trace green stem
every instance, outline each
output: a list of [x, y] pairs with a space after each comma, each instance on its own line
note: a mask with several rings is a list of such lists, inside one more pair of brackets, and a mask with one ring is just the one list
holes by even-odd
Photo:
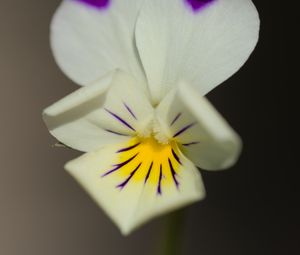
[[183, 235], [184, 223], [184, 214], [185, 216], [184, 210], [179, 210], [167, 216], [167, 220], [165, 236], [164, 245], [164, 250], [163, 255], [180, 255], [182, 250]]

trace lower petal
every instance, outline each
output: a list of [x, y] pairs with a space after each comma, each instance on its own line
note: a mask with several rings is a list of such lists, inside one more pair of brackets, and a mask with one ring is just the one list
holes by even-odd
[[139, 226], [152, 218], [184, 206], [203, 198], [205, 193], [201, 178], [199, 172], [192, 162], [187, 159], [181, 154], [176, 145], [158, 145], [153, 138], [134, 138], [129, 142], [108, 146], [100, 150], [88, 153], [66, 164], [67, 171], [74, 177], [91, 196], [94, 200], [116, 224], [124, 235], [128, 234]]

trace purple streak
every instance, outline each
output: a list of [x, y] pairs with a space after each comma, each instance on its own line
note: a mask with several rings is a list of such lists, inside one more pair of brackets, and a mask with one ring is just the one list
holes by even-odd
[[92, 7], [94, 7], [98, 9], [104, 9], [108, 8], [110, 4], [110, 0], [73, 0], [81, 3], [83, 3]]
[[124, 105], [127, 110], [131, 115], [133, 117], [137, 120], [137, 117], [136, 116], [131, 109], [125, 102]]
[[106, 129], [104, 130], [110, 133], [122, 136], [128, 136], [130, 135], [120, 133], [109, 129]]
[[136, 172], [140, 167], [142, 163], [140, 163], [131, 173], [127, 179], [122, 183], [118, 185], [117, 184], [117, 188], [120, 188], [122, 190], [128, 183], [132, 178]]
[[173, 149], [172, 148], [172, 152], [173, 156], [180, 165], [182, 165], [182, 163], [180, 159]]
[[183, 113], [178, 113], [171, 123], [171, 126], [179, 119], [182, 114]]
[[170, 159], [168, 158], [169, 165], [173, 179], [178, 190], [179, 186], [179, 183], [176, 177], [176, 175], [177, 175], [175, 170], [174, 169], [174, 168]]
[[138, 153], [136, 154], [132, 157], [127, 160], [126, 161], [119, 164], [113, 165], [116, 167], [114, 168], [101, 176], [102, 177], [104, 177], [118, 170], [129, 163], [130, 162], [138, 155]]
[[186, 126], [181, 129], [176, 133], [174, 134], [173, 138], [174, 138], [180, 135], [186, 131], [190, 128], [194, 126], [196, 123], [197, 122], [193, 123], [192, 123]]
[[105, 108], [106, 113], [107, 112], [111, 115], [117, 120], [122, 123], [122, 124], [126, 126], [130, 129], [134, 131], [136, 131], [132, 126], [123, 119], [116, 114]]
[[162, 191], [161, 187], [162, 175], [163, 177], [162, 172], [162, 165], [160, 165], [160, 172], [158, 185], [157, 189], [157, 193], [160, 195], [162, 195]]
[[196, 145], [200, 143], [201, 142], [192, 142], [183, 144], [181, 145], [186, 146]]
[[145, 179], [144, 184], [146, 184], [151, 172], [153, 165], [153, 161], [152, 161], [146, 176]]
[[215, 1], [217, 0], [183, 0], [194, 10], [192, 11], [197, 12], [201, 10], [209, 5]]
[[118, 153], [125, 152], [131, 150], [135, 148], [139, 145], [141, 144], [139, 143], [136, 144], [132, 146], [121, 149], [116, 152]]

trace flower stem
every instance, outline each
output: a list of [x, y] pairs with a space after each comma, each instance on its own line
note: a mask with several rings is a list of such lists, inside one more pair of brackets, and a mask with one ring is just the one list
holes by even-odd
[[183, 210], [179, 210], [167, 216], [166, 229], [165, 234], [163, 255], [178, 255], [182, 254], [183, 231], [184, 227], [184, 219], [185, 211]]

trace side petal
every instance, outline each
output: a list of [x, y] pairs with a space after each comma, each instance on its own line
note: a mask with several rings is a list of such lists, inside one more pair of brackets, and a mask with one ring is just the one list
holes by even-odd
[[63, 143], [72, 148], [82, 151], [89, 151], [97, 149], [107, 144], [127, 140], [133, 135], [143, 129], [143, 128], [152, 117], [153, 109], [149, 102], [147, 95], [139, 87], [135, 79], [121, 71], [116, 71], [108, 74], [102, 78], [86, 87], [81, 88], [45, 109], [43, 113], [44, 120], [51, 134]]
[[[155, 217], [202, 199], [205, 193], [201, 178], [199, 172], [191, 162], [185, 158], [182, 158], [182, 166], [176, 169], [177, 177], [180, 182], [180, 187], [178, 188], [174, 185], [167, 185], [166, 175], [161, 172], [162, 170], [151, 165], [145, 158], [137, 154], [138, 148], [132, 149], [133, 156], [125, 161], [119, 153], [127, 148], [133, 148], [134, 141], [128, 143], [108, 146], [100, 150], [88, 153], [68, 163], [65, 167], [68, 172], [75, 178], [94, 200], [116, 224], [124, 235], [128, 234], [145, 222]], [[148, 181], [145, 181], [149, 175], [149, 169], [151, 169], [151, 175]], [[157, 183], [162, 186], [160, 192], [158, 192]]]
[[199, 167], [206, 170], [220, 170], [230, 168], [237, 160], [241, 151], [242, 143], [239, 137], [223, 118], [205, 98], [201, 96], [193, 87], [185, 83], [181, 83], [176, 91], [170, 92], [157, 108], [157, 117], [162, 130], [170, 140], [174, 140], [181, 145], [182, 152]]
[[178, 83], [179, 79], [183, 79], [198, 88], [201, 94], [204, 95], [235, 73], [246, 61], [257, 43], [259, 30], [259, 17], [256, 9], [251, 0], [165, 0], [153, 0], [145, 2], [137, 22], [136, 31], [136, 37], [137, 45], [146, 74], [154, 102], [158, 102], [165, 96], [172, 86]]
[[145, 78], [140, 65], [136, 51], [134, 41], [134, 28], [137, 16], [143, 0], [64, 0], [56, 11], [51, 24], [51, 32], [50, 37], [52, 50], [57, 63], [67, 76], [80, 85], [87, 85], [112, 70], [119, 68], [133, 75], [140, 81], [142, 85]]

